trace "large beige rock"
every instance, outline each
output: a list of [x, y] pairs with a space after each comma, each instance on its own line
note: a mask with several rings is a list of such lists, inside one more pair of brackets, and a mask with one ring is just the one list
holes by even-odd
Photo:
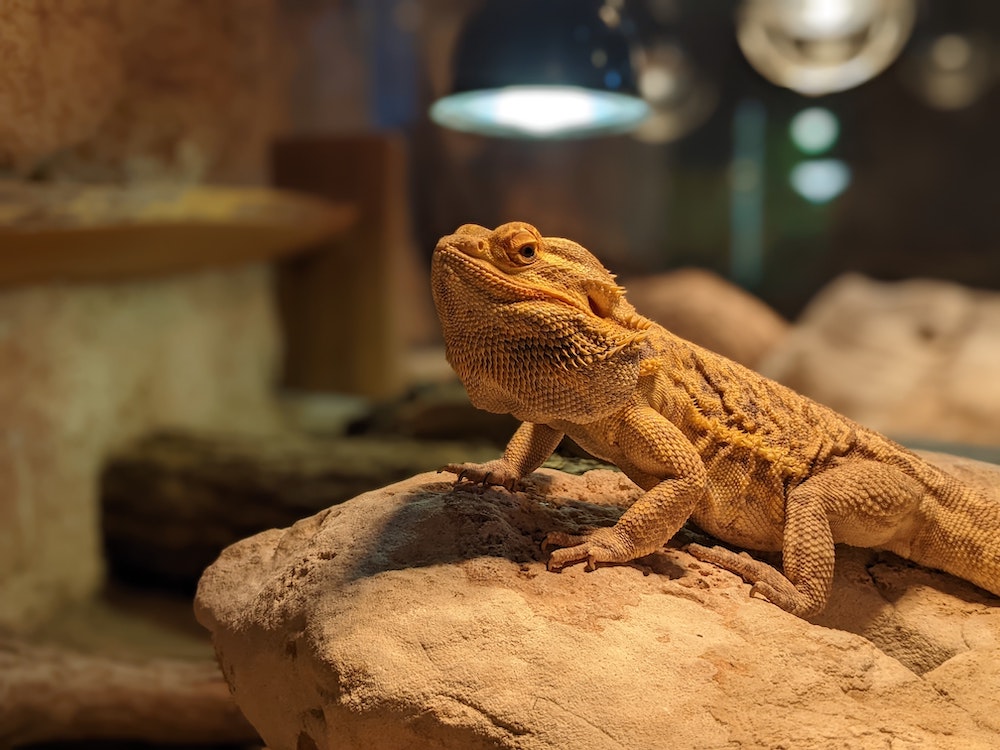
[[[454, 485], [446, 475], [428, 474], [364, 495], [284, 529], [267, 531], [228, 548], [202, 577], [195, 614], [212, 633], [222, 668], [242, 710], [272, 750], [303, 748], [778, 748], [990, 748], [1000, 742], [994, 699], [1000, 689], [1000, 611], [996, 599], [950, 576], [916, 569], [893, 557], [860, 550], [845, 550], [826, 627], [793, 617], [764, 601], [748, 598], [748, 585], [673, 548], [649, 556], [633, 565], [546, 572], [538, 544], [548, 531], [592, 523], [610, 523], [637, 491], [621, 474], [598, 470], [577, 478], [545, 469], [529, 477], [527, 493]], [[879, 638], [895, 649], [896, 657], [877, 644]]]
[[0, 290], [0, 501], [0, 626], [23, 628], [43, 619], [64, 601], [86, 597], [100, 585], [103, 568], [97, 488], [102, 462], [111, 449], [149, 430], [164, 427], [253, 431], [273, 430], [278, 423], [273, 397], [280, 347], [268, 268], [250, 266], [151, 281], [83, 285], [55, 284]]
[[853, 275], [838, 278], [816, 296], [789, 335], [760, 366], [764, 373], [875, 429], [901, 436], [1000, 445], [1000, 294], [968, 289], [948, 282], [924, 280], [884, 283]]

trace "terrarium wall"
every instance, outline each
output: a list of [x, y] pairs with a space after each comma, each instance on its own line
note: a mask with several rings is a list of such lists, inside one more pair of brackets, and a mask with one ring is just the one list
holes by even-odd
[[170, 0], [136, 3], [125, 0], [46, 0], [15, 2], [0, 7], [0, 43], [4, 52], [4, 77], [0, 97], [0, 166], [18, 175], [79, 180], [127, 180], [154, 179], [259, 182], [266, 177], [268, 141], [282, 117], [277, 87], [283, 73], [274, 35], [277, 15], [275, 0], [213, 0], [209, 2]]

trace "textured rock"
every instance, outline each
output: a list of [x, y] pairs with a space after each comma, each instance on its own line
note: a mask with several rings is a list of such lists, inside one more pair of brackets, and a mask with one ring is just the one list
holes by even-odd
[[[947, 575], [917, 569], [896, 558], [862, 550], [845, 550], [827, 620], [841, 620], [840, 628], [805, 622], [747, 594], [748, 585], [671, 547], [627, 566], [608, 566], [587, 574], [580, 565], [555, 575], [545, 572], [538, 543], [548, 531], [592, 523], [610, 524], [637, 491], [621, 474], [599, 470], [577, 478], [545, 469], [531, 476], [523, 493], [454, 485], [441, 475], [426, 474], [357, 498], [284, 529], [265, 532], [226, 549], [201, 580], [195, 606], [199, 621], [211, 631], [221, 664], [239, 705], [272, 750], [300, 748], [618, 748], [623, 747], [988, 748], [1000, 742], [993, 701], [1000, 684], [996, 661], [1000, 624], [996, 599]], [[903, 626], [947, 641], [956, 628], [965, 634], [913, 669], [857, 632], [881, 621], [900, 639]]]
[[680, 336], [750, 367], [754, 367], [783, 341], [791, 325], [762, 301], [717, 275], [705, 270], [692, 268], [651, 276], [628, 279], [623, 282], [631, 302], [643, 314]]
[[760, 366], [765, 373], [875, 429], [900, 436], [1000, 445], [1000, 295], [943, 282], [920, 280], [884, 284], [854, 274], [837, 279], [815, 298], [784, 342]]
[[280, 348], [268, 270], [252, 266], [153, 281], [98, 285], [45, 285], [0, 291], [0, 367], [4, 384], [0, 395], [0, 625], [23, 627], [39, 621], [65, 600], [86, 597], [99, 585], [102, 573], [97, 488], [101, 463], [111, 448], [155, 428], [222, 429], [249, 432], [272, 430], [278, 422], [273, 398]]

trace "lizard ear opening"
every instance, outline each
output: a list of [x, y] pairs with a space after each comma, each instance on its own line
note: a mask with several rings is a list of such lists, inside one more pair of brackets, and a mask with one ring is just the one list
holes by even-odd
[[592, 313], [597, 316], [603, 319], [610, 318], [616, 301], [613, 295], [608, 293], [608, 290], [601, 288], [590, 288], [587, 293], [588, 304]]
[[603, 308], [599, 300], [595, 298], [595, 295], [591, 293], [592, 294], [588, 294], [588, 301], [591, 312], [597, 316], [603, 318], [608, 317], [609, 311]]

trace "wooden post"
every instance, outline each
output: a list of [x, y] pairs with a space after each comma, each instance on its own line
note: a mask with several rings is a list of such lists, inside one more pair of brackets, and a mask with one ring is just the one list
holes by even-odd
[[397, 282], [405, 243], [405, 205], [406, 163], [404, 145], [400, 138], [381, 134], [350, 137], [302, 137], [278, 141], [273, 150], [274, 184], [342, 202], [352, 202], [359, 212], [356, 227], [302, 256], [280, 264], [278, 287], [287, 350], [284, 385], [299, 389], [353, 393], [378, 398], [396, 395], [403, 385], [401, 343], [394, 306], [400, 304]]

